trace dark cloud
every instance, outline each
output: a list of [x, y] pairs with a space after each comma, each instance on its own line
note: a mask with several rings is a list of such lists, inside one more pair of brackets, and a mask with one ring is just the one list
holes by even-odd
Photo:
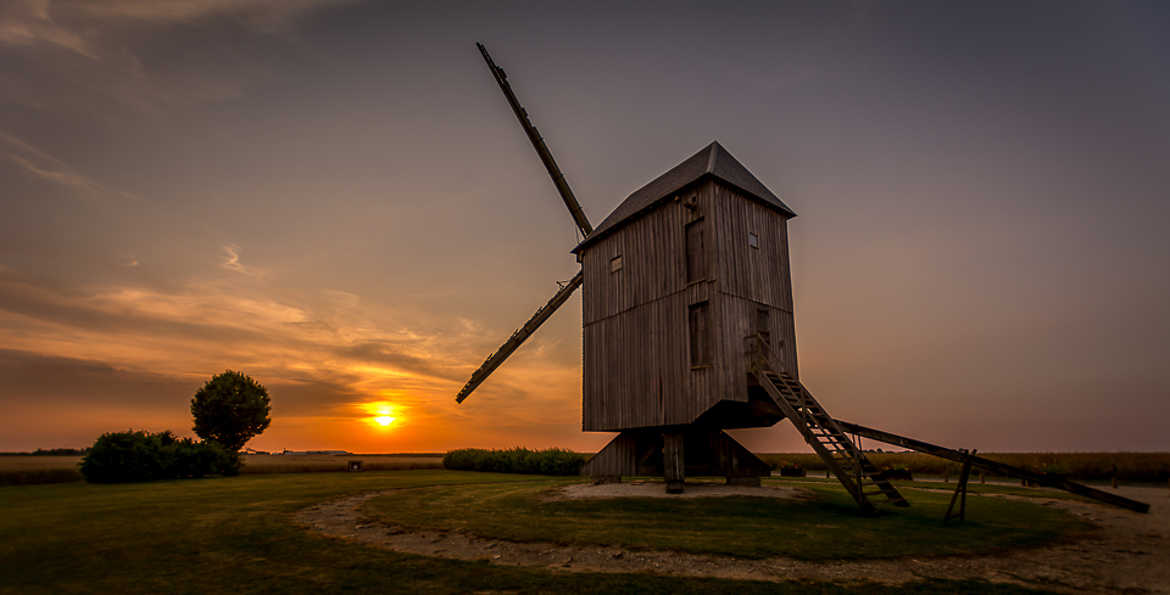
[[192, 340], [219, 341], [266, 341], [271, 338], [262, 333], [221, 324], [188, 322], [183, 320], [148, 314], [133, 310], [113, 311], [85, 304], [92, 301], [93, 296], [61, 294], [50, 288], [12, 279], [13, 275], [0, 271], [0, 310], [55, 324], [114, 334], [172, 336]]
[[56, 408], [65, 413], [73, 406], [88, 408], [105, 405], [152, 408], [181, 406], [190, 399], [201, 383], [190, 379], [116, 368], [105, 362], [85, 360], [3, 349], [0, 353], [0, 375], [4, 380], [0, 401], [10, 405], [21, 402]]
[[375, 342], [371, 341], [337, 348], [333, 351], [338, 355], [350, 359], [366, 363], [388, 365], [392, 367], [436, 378], [453, 381], [464, 381], [463, 370], [453, 371], [447, 367], [438, 366], [434, 358], [428, 358], [411, 355], [401, 351], [401, 347], [388, 342], [381, 341]]

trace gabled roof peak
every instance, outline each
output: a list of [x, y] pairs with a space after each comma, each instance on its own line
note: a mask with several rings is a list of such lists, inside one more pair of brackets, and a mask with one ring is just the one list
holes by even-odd
[[708, 176], [716, 178], [735, 187], [788, 217], [794, 217], [795, 213], [752, 174], [717, 141], [713, 141], [701, 150], [630, 195], [587, 237], [574, 249], [574, 253], [660, 202], [686, 186]]

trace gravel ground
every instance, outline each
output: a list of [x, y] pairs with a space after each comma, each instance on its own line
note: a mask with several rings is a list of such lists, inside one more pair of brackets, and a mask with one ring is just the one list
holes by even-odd
[[[1038, 498], [1039, 503], [1064, 509], [1093, 523], [1100, 529], [1075, 542], [982, 556], [910, 557], [880, 560], [805, 561], [782, 557], [755, 560], [667, 551], [631, 550], [619, 547], [575, 546], [528, 542], [522, 543], [483, 538], [454, 531], [411, 531], [364, 518], [360, 510], [366, 500], [386, 492], [369, 493], [328, 502], [301, 511], [296, 517], [297, 523], [329, 536], [409, 553], [454, 559], [485, 560], [504, 565], [537, 566], [566, 572], [647, 572], [666, 575], [781, 581], [798, 579], [844, 583], [871, 581], [894, 585], [930, 578], [951, 579], [982, 579], [1066, 592], [1118, 593], [1170, 593], [1170, 495], [1165, 488], [1120, 487], [1118, 494], [1151, 503], [1151, 513], [1143, 514], [1077, 501]], [[775, 497], [801, 497], [799, 490], [786, 489], [712, 486], [702, 490], [688, 488], [687, 497], [715, 497], [719, 487], [733, 494], [768, 495]], [[613, 490], [616, 497], [632, 490], [651, 497], [662, 493], [661, 485], [605, 484], [585, 487]], [[571, 486], [561, 497], [604, 497], [583, 487]]]

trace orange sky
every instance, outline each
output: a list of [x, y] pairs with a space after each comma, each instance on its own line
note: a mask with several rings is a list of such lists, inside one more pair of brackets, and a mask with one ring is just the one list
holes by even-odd
[[[461, 407], [453, 397], [472, 369], [575, 272], [573, 225], [475, 49], [481, 39], [506, 70], [595, 225], [632, 191], [716, 138], [800, 215], [790, 223], [800, 371], [807, 385], [838, 417], [960, 447], [984, 450], [1167, 450], [1170, 334], [1167, 168], [1170, 152], [1167, 17], [1160, 5], [1030, 7], [746, 3], [733, 10], [700, 4], [596, 9], [569, 3], [475, 5], [263, 0], [170, 2], [17, 0], [0, 8], [0, 405], [0, 451], [89, 444], [101, 432], [133, 427], [190, 433], [189, 399], [203, 382], [227, 368], [243, 370], [269, 387], [274, 423], [251, 447], [385, 452], [516, 446], [596, 449], [610, 437], [580, 432], [580, 302], [576, 296]], [[796, 433], [783, 426], [737, 433], [752, 449], [803, 450]], [[372, 424], [382, 405], [392, 408], [393, 424]]]

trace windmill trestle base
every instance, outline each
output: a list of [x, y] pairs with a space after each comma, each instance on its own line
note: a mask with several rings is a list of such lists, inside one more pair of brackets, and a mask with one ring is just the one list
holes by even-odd
[[661, 476], [665, 479], [667, 493], [681, 493], [685, 488], [686, 476], [724, 476], [728, 485], [760, 486], [760, 477], [770, 475], [771, 470], [769, 466], [720, 429], [700, 426], [681, 426], [662, 428], [649, 428], [623, 431], [584, 465], [582, 474], [591, 477], [596, 484], [619, 481], [622, 476]]

